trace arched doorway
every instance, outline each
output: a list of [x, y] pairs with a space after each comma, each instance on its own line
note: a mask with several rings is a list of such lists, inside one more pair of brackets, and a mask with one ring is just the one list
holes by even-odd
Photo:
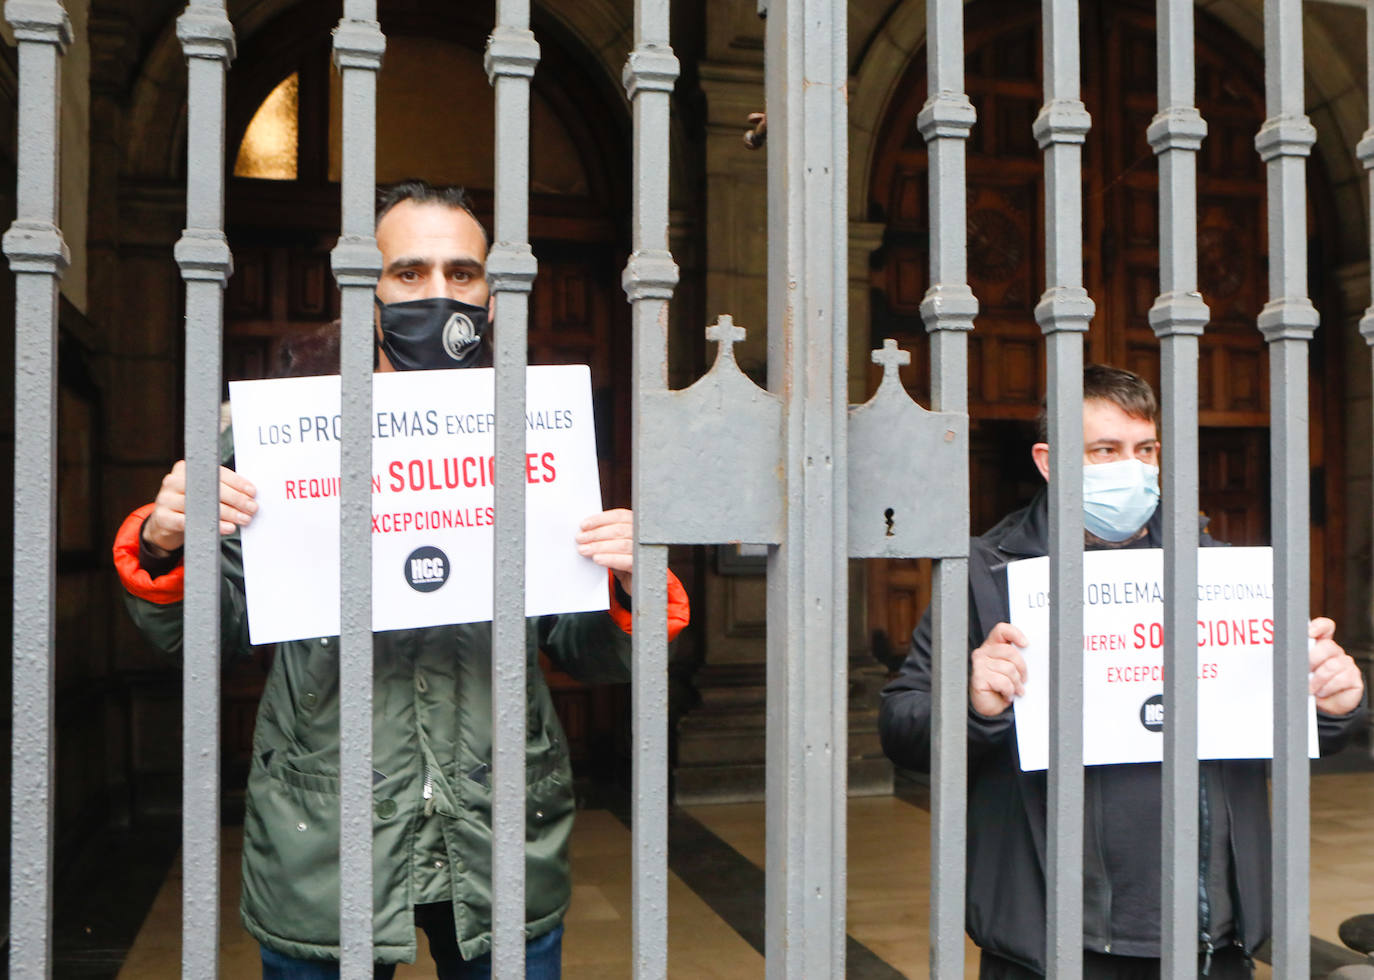
[[[338, 294], [329, 263], [339, 226], [339, 183], [342, 155], [339, 81], [331, 63], [331, 31], [338, 22], [337, 4], [298, 4], [252, 35], [231, 72], [227, 112], [228, 184], [226, 226], [236, 265], [225, 294], [225, 380], [272, 376], [285, 341], [338, 318]], [[530, 301], [530, 363], [583, 363], [591, 366], [603, 492], [607, 507], [629, 502], [629, 317], [619, 279], [629, 252], [628, 118], [619, 96], [585, 63], [578, 46], [557, 23], [536, 13], [533, 26], [542, 48], [531, 97], [532, 164], [531, 243], [540, 266]], [[467, 186], [479, 218], [492, 228], [494, 100], [483, 66], [483, 46], [493, 27], [491, 5], [452, 4], [434, 0], [385, 4], [380, 16], [388, 47], [378, 85], [377, 180], [382, 183], [412, 176]], [[575, 765], [614, 759], [627, 723], [627, 691], [614, 687], [586, 688], [545, 664]], [[262, 671], [248, 668], [226, 680], [226, 779], [232, 784], [248, 755]]]
[[[1031, 467], [1028, 451], [1045, 380], [1044, 340], [1031, 312], [1043, 289], [1043, 162], [1030, 129], [1043, 101], [1040, 10], [1005, 0], [982, 0], [967, 7], [967, 90], [979, 116], [968, 146], [968, 236], [970, 284], [981, 305], [969, 349], [972, 532], [981, 533], [1032, 495], [1041, 480]], [[1215, 537], [1237, 544], [1266, 544], [1269, 537], [1268, 361], [1255, 319], [1267, 297], [1265, 173], [1252, 141], [1265, 115], [1262, 63], [1250, 47], [1202, 11], [1197, 12], [1197, 103], [1210, 129], [1199, 158], [1199, 272], [1211, 318], [1200, 346], [1201, 503]], [[1134, 0], [1086, 3], [1081, 8], [1083, 98], [1094, 121], [1083, 154], [1085, 284], [1098, 308], [1085, 343], [1085, 358], [1129, 367], [1159, 384], [1158, 343], [1146, 319], [1158, 289], [1158, 168], [1144, 133], [1157, 108], [1154, 5]], [[914, 354], [903, 376], [914, 397], [928, 404], [928, 342], [918, 309], [928, 283], [927, 150], [914, 122], [926, 96], [924, 57], [910, 64], [881, 128], [869, 184], [871, 217], [887, 225], [872, 271], [872, 345], [894, 336]], [[1313, 429], [1313, 602], [1323, 608], [1342, 608], [1339, 582], [1325, 573], [1340, 561], [1338, 474], [1326, 471], [1340, 459], [1326, 447], [1338, 445], [1339, 371], [1323, 357], [1325, 331], [1319, 331], [1312, 350]], [[899, 654], [929, 596], [928, 562], [873, 562], [869, 578], [869, 616], [876, 643]], [[1331, 222], [1329, 190], [1318, 156], [1309, 166], [1311, 240], [1316, 253]], [[1336, 293], [1322, 281], [1323, 262], [1312, 254], [1310, 291], [1327, 324], [1339, 323]]]

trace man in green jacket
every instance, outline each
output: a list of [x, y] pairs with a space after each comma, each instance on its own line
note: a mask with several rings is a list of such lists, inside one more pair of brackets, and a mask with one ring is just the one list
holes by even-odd
[[[491, 858], [491, 623], [377, 633], [374, 642], [374, 945], [377, 978], [391, 978], [396, 963], [416, 958], [416, 925], [425, 929], [441, 979], [490, 976]], [[245, 926], [261, 945], [264, 978], [337, 978], [339, 949], [339, 680], [335, 636], [280, 644], [260, 703], [248, 781], [241, 911]], [[537, 661], [541, 649], [572, 675], [590, 683], [628, 680], [633, 514], [619, 508], [587, 518], [575, 540], [580, 553], [610, 570], [611, 612], [545, 617], [527, 622], [528, 690], [526, 877], [527, 977], [558, 977], [562, 927], [571, 892], [567, 850], [574, 808], [567, 744]], [[378, 371], [489, 364], [491, 299], [484, 271], [488, 240], [461, 191], [408, 180], [380, 194], [376, 233], [384, 267], [377, 289]], [[115, 555], [131, 614], [150, 642], [177, 656], [182, 647], [182, 547], [185, 531], [183, 462], [166, 474], [156, 500], [130, 514], [115, 544]], [[258, 510], [253, 485], [227, 465], [220, 470], [223, 586], [222, 648], [227, 658], [249, 650], [239, 530]], [[687, 622], [686, 594], [669, 574], [670, 637]], [[231, 464], [232, 442], [225, 436], [224, 457]]]

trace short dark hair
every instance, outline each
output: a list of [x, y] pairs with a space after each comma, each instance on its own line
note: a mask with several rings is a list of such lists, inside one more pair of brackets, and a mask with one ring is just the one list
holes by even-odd
[[473, 211], [471, 201], [465, 189], [458, 185], [434, 185], [421, 178], [408, 178], [386, 185], [379, 185], [377, 189], [375, 219], [378, 224], [392, 208], [405, 201], [411, 201], [420, 205], [433, 204], [466, 212], [477, 224], [483, 235], [485, 244], [490, 247], [490, 238], [485, 227]]
[[[1131, 371], [1099, 364], [1089, 364], [1084, 367], [1083, 380], [1083, 402], [1095, 400], [1106, 401], [1116, 405], [1129, 417], [1157, 422], [1159, 411], [1156, 395], [1149, 383]], [[1048, 442], [1048, 416], [1047, 403], [1043, 401], [1037, 420], [1036, 434], [1038, 442]]]

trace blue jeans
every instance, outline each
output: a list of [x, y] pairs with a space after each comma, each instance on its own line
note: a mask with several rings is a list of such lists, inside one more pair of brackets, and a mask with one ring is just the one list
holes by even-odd
[[[416, 923], [428, 937], [438, 980], [491, 980], [491, 955], [487, 954], [470, 961], [461, 958], [457, 943], [451, 903], [415, 906]], [[262, 947], [263, 980], [339, 980], [338, 962], [294, 958]], [[526, 980], [561, 980], [561, 943], [564, 928], [560, 924], [552, 931], [528, 942], [526, 948]], [[392, 980], [396, 966], [388, 964], [377, 964], [374, 969], [374, 980]]]

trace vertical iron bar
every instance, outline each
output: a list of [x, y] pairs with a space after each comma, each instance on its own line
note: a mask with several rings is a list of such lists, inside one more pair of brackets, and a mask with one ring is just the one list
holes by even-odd
[[[679, 273], [669, 250], [670, 98], [680, 68], [669, 44], [669, 0], [635, 0], [635, 46], [622, 73], [634, 116], [634, 185], [633, 250], [622, 280], [631, 304], [635, 343], [634, 366], [632, 504], [638, 523], [666, 502], [655, 481], [663, 476], [647, 472], [642, 461], [651, 447], [643, 421], [649, 396], [667, 390], [667, 331], [669, 304]], [[634, 750], [632, 790], [633, 963], [636, 980], [660, 980], [667, 976], [667, 719], [666, 546], [644, 544], [636, 533], [635, 552], [632, 710]]]
[[70, 259], [57, 222], [61, 59], [71, 39], [71, 26], [61, 2], [9, 2], [4, 13], [15, 34], [19, 54], [17, 193], [17, 217], [3, 238], [3, 248], [15, 277], [15, 418], [32, 420], [15, 426], [12, 707], [11, 872], [9, 976], [40, 978], [51, 977], [53, 770], [55, 750], [53, 724], [56, 440], [57, 406], [56, 401], [58, 282]]
[[[931, 342], [932, 409], [945, 412], [967, 413], [967, 337], [979, 306], [967, 283], [965, 142], [977, 116], [964, 91], [963, 3], [959, 0], [934, 0], [927, 5], [928, 83], [929, 98], [918, 117], [918, 127], [929, 147], [929, 192], [931, 220], [930, 286], [920, 308]], [[964, 907], [966, 779], [968, 698], [967, 677], [967, 558], [937, 560], [932, 593], [933, 658], [932, 667], [934, 745], [932, 763], [930, 974], [938, 979], [964, 976]], [[951, 496], [964, 502], [963, 520], [967, 534], [968, 468], [949, 476]]]
[[188, 62], [187, 179], [187, 225], [174, 251], [186, 285], [185, 402], [186, 512], [183, 683], [183, 917], [182, 972], [185, 977], [214, 977], [218, 974], [220, 852], [220, 629], [219, 450], [223, 288], [233, 268], [224, 228], [225, 74], [235, 52], [233, 31], [221, 0], [202, 0], [191, 3], [177, 21], [177, 33]]
[[1305, 976], [1310, 966], [1308, 897], [1309, 769], [1307, 737], [1308, 685], [1307, 625], [1310, 549], [1307, 361], [1309, 344], [1320, 318], [1307, 295], [1305, 163], [1317, 134], [1305, 115], [1301, 0], [1266, 0], [1264, 20], [1267, 118], [1256, 137], [1256, 148], [1268, 167], [1269, 299], [1257, 320], [1270, 354], [1271, 448], [1275, 613], [1274, 684], [1273, 837], [1274, 975]]
[[769, 319], [769, 385], [783, 399], [786, 479], [785, 535], [768, 560], [767, 855], [767, 977], [839, 978], [845, 974], [845, 830], [847, 730], [847, 391], [847, 141], [845, 4], [836, 0], [771, 0], [766, 25], [766, 91], [771, 135], [768, 165]]
[[1198, 935], [1198, 809], [1196, 627], [1198, 473], [1198, 340], [1210, 314], [1197, 289], [1196, 157], [1207, 128], [1195, 106], [1193, 0], [1158, 0], [1157, 62], [1159, 110], [1147, 130], [1147, 137], [1160, 162], [1160, 293], [1148, 315], [1161, 346], [1161, 404], [1164, 430], [1161, 474], [1163, 496], [1165, 616], [1164, 622], [1165, 716], [1162, 782], [1162, 863], [1163, 872], [1161, 954], [1163, 973], [1178, 980], [1190, 980], [1196, 976]]
[[1046, 101], [1032, 128], [1045, 157], [1046, 290], [1034, 312], [1047, 340], [1047, 394], [1050, 455], [1049, 497], [1051, 592], [1049, 687], [1052, 706], [1048, 785], [1047, 971], [1056, 980], [1077, 980], [1082, 970], [1082, 881], [1083, 741], [1082, 642], [1082, 389], [1083, 339], [1095, 308], [1083, 286], [1081, 152], [1091, 120], [1080, 98], [1078, 5], [1076, 0], [1043, 0], [1043, 70]]
[[376, 89], [386, 42], [376, 21], [376, 0], [346, 0], [342, 17], [334, 32], [333, 56], [342, 83], [342, 139], [341, 234], [330, 261], [341, 290], [341, 321], [340, 652], [340, 969], [344, 980], [366, 980], [373, 976], [373, 864], [372, 767], [373, 637], [372, 633], [371, 488], [372, 456], [371, 427], [374, 336], [373, 298], [382, 263], [374, 237]]
[[537, 267], [528, 240], [530, 82], [539, 58], [539, 47], [529, 27], [530, 0], [498, 0], [496, 24], [487, 46], [486, 69], [495, 92], [495, 238], [488, 257], [487, 270], [500, 323], [494, 333], [495, 395], [495, 496], [494, 601], [492, 634], [493, 720], [493, 790], [492, 923], [494, 976], [501, 980], [524, 977], [525, 863], [526, 626], [525, 621], [525, 386], [529, 297]]
[[[1374, 12], [1366, 9], [1366, 58], [1368, 126], [1357, 148], [1357, 154], [1369, 176], [1368, 228], [1374, 229]], [[1370, 274], [1371, 278], [1370, 291], [1372, 301], [1360, 320], [1360, 332], [1371, 349], [1371, 377], [1374, 378], [1374, 236], [1371, 236]]]

